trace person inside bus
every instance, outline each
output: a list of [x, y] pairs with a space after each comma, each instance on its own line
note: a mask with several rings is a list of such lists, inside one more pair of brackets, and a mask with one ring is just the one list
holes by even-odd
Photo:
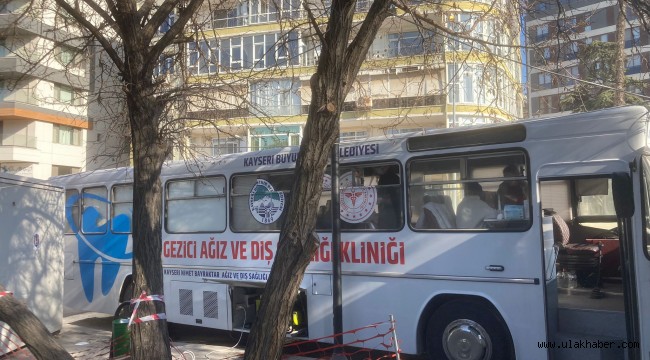
[[456, 219], [456, 224], [459, 229], [473, 229], [482, 227], [483, 219], [497, 218], [497, 210], [489, 206], [483, 199], [483, 190], [481, 185], [476, 182], [470, 182], [465, 184], [465, 196], [457, 206]]
[[[527, 200], [528, 186], [527, 182], [525, 180], [507, 179], [500, 184], [497, 191], [497, 197], [499, 205], [499, 209], [502, 211], [505, 205], [523, 205], [525, 200]], [[507, 178], [519, 177], [523, 176], [519, 166], [513, 164], [509, 164], [503, 170], [503, 175]]]
[[456, 219], [451, 202], [450, 196], [439, 193], [425, 195], [423, 198], [423, 204], [420, 215], [414, 228], [421, 229], [451, 229], [456, 228]]
[[397, 165], [388, 165], [379, 167], [374, 171], [378, 176], [377, 188], [378, 202], [377, 206], [378, 212], [378, 219], [377, 224], [380, 229], [396, 229], [400, 227], [401, 223], [401, 205], [399, 193], [400, 190], [398, 186], [394, 186], [400, 184], [399, 169]]

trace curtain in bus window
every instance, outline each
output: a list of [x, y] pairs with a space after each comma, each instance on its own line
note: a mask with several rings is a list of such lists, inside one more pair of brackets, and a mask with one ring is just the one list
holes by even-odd
[[166, 230], [171, 233], [219, 232], [224, 231], [226, 226], [225, 178], [221, 177], [206, 178], [168, 182], [167, 188], [166, 214]]
[[97, 187], [93, 188], [87, 188], [83, 190], [82, 205], [82, 213], [81, 220], [83, 233], [90, 234], [105, 233], [107, 229], [107, 220], [108, 208], [107, 189], [104, 187]]
[[132, 218], [133, 196], [133, 189], [132, 185], [117, 185], [113, 187], [112, 204], [111, 231], [115, 233], [130, 233], [132, 228]]
[[66, 215], [65, 228], [65, 233], [68, 234], [74, 233], [74, 232], [79, 230], [79, 226], [80, 222], [79, 212], [80, 200], [78, 194], [80, 193], [76, 190], [72, 189], [70, 190], [66, 190], [66, 200], [65, 211]]
[[528, 228], [530, 221], [530, 206], [528, 200], [530, 191], [525, 174], [526, 162], [522, 152], [507, 152], [503, 153], [473, 154], [454, 157], [423, 159], [412, 161], [409, 167], [409, 194], [410, 224], [416, 229], [461, 229], [520, 230]]
[[[374, 163], [365, 165], [343, 166], [340, 169], [339, 183], [340, 189], [340, 214], [342, 230], [389, 231], [399, 230], [403, 225], [403, 206], [400, 168], [397, 163]], [[323, 192], [320, 199], [316, 226], [318, 230], [324, 231], [331, 230], [331, 188], [330, 184], [329, 169], [324, 180]]]
[[595, 179], [578, 179], [575, 183], [578, 198], [577, 213], [578, 217], [590, 216], [611, 217], [615, 217], [615, 211], [611, 187], [611, 179], [601, 178]]

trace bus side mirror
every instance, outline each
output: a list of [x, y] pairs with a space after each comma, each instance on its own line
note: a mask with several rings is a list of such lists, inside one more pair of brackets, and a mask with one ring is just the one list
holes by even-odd
[[616, 213], [618, 218], [630, 218], [634, 213], [634, 200], [632, 188], [632, 182], [628, 173], [622, 172], [616, 172], [612, 174], [612, 186], [614, 205]]

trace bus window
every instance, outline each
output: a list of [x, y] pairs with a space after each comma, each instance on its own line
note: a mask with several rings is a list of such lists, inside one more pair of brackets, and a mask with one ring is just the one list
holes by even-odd
[[577, 220], [581, 223], [591, 222], [600, 223], [605, 223], [608, 228], [616, 225], [616, 216], [611, 188], [611, 179], [601, 178], [596, 178], [592, 179], [577, 179], [575, 182], [575, 189], [577, 197]]
[[420, 159], [410, 162], [408, 174], [409, 180], [409, 195], [410, 225], [415, 229], [427, 230], [438, 229], [450, 229], [524, 230], [530, 226], [528, 198], [530, 191], [525, 174], [525, 156], [521, 151], [495, 154], [478, 154], [461, 156], [450, 158]]
[[279, 231], [289, 198], [294, 177], [292, 172], [276, 172], [272, 173], [258, 173], [246, 175], [234, 175], [231, 182], [232, 189], [231, 194], [231, 229], [236, 232], [261, 231]]
[[132, 218], [133, 196], [133, 187], [130, 185], [117, 185], [112, 188], [111, 229], [112, 233], [131, 233], [132, 229]]
[[166, 231], [170, 233], [221, 232], [225, 230], [226, 220], [225, 178], [221, 177], [209, 177], [211, 178], [190, 179], [167, 182], [165, 207]]
[[[71, 234], [79, 230], [80, 221], [79, 212], [79, 192], [75, 189], [66, 190], [66, 209], [65, 234]], [[74, 198], [73, 202], [69, 203], [71, 198]], [[67, 219], [69, 215], [71, 219]], [[72, 220], [72, 223], [69, 221]]]
[[107, 218], [108, 210], [107, 189], [104, 187], [95, 187], [93, 188], [87, 188], [83, 189], [82, 204], [82, 215], [81, 220], [82, 232], [88, 234], [96, 234], [105, 233], [107, 229]]
[[[339, 179], [341, 230], [362, 230], [393, 231], [401, 229], [403, 225], [403, 208], [401, 179], [399, 164], [393, 163], [368, 164], [349, 166], [341, 166]], [[316, 226], [318, 231], [331, 231], [331, 188], [326, 183], [320, 200]]]

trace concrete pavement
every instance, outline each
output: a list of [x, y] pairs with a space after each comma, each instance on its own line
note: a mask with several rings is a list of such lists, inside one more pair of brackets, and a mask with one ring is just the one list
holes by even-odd
[[[113, 316], [96, 313], [82, 313], [64, 317], [63, 329], [56, 336], [57, 341], [76, 359], [109, 359]], [[234, 338], [227, 332], [218, 332], [207, 329], [194, 329], [186, 334], [180, 334], [176, 336], [179, 340], [172, 343], [173, 347], [172, 354], [175, 359], [240, 359], [244, 353], [243, 347], [232, 347], [238, 342], [239, 334]]]

